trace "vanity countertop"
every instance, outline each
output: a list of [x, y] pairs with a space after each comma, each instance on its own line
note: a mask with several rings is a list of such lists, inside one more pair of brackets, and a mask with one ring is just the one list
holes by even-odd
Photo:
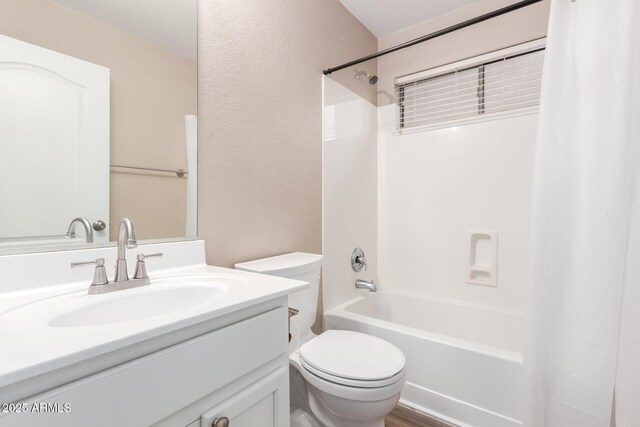
[[[98, 295], [87, 295], [89, 281], [0, 293], [0, 401], [14, 401], [133, 359], [240, 320], [232, 317], [243, 310], [245, 317], [271, 308], [268, 303], [304, 288], [309, 284], [300, 281], [199, 264], [184, 267], [150, 271], [151, 285]], [[219, 284], [216, 289], [222, 290], [213, 297], [203, 297], [201, 301], [191, 301], [179, 309], [164, 313], [153, 305], [145, 307], [148, 296], [166, 286], [173, 288], [175, 298], [183, 298], [178, 287], [203, 278], [211, 279]], [[127, 299], [131, 307], [139, 307], [142, 312], [150, 312], [137, 318], [126, 319], [127, 312], [118, 313], [126, 317], [113, 322], [97, 320], [93, 323], [76, 325], [58, 321], [67, 313], [88, 307], [87, 313], [96, 313], [95, 318], [114, 315], [103, 308], [117, 307], [119, 297]], [[190, 298], [200, 298], [196, 291]], [[128, 311], [137, 315], [137, 309]]]

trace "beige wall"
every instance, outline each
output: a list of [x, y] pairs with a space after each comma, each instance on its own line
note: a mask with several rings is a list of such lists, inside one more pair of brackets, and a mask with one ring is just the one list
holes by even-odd
[[[550, 0], [544, 1], [463, 29], [383, 57], [378, 58], [378, 106], [393, 104], [394, 78], [439, 66], [546, 36]], [[481, 0], [442, 16], [421, 23], [385, 37], [379, 40], [378, 49], [381, 50], [489, 12], [514, 3], [514, 0]]]
[[[196, 114], [197, 80], [196, 62], [172, 54], [131, 34], [48, 0], [0, 0], [0, 33], [65, 54], [107, 67], [111, 69], [111, 162], [136, 166], [175, 169], [186, 169], [184, 114]], [[183, 236], [185, 224], [186, 180], [156, 175], [115, 173], [111, 174], [110, 218], [113, 232], [120, 218], [128, 216], [135, 222], [138, 239]]]
[[[293, 251], [321, 252], [322, 180], [322, 69], [374, 52], [378, 41], [336, 0], [309, 1], [291, 0], [202, 0], [199, 5], [199, 203], [198, 222], [199, 236], [206, 241], [208, 263], [229, 267], [238, 262]], [[337, 81], [375, 102], [375, 88], [352, 78], [352, 69], [333, 75]], [[374, 63], [362, 65], [363, 69], [375, 72]]]

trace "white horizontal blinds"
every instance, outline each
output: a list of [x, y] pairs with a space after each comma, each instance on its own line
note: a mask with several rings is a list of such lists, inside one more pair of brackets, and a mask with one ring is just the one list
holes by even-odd
[[544, 54], [544, 50], [536, 51], [513, 57], [504, 59], [485, 65], [485, 113], [494, 113], [538, 105], [539, 101]]
[[412, 127], [431, 124], [437, 122], [477, 115], [477, 69], [458, 71], [428, 79], [405, 84], [396, 88], [399, 101], [402, 127]]
[[397, 123], [399, 129], [404, 129], [470, 118], [476, 118], [481, 115], [502, 112], [537, 105], [539, 101], [540, 86], [544, 49], [519, 55], [496, 59], [470, 67], [431, 77], [396, 85]]

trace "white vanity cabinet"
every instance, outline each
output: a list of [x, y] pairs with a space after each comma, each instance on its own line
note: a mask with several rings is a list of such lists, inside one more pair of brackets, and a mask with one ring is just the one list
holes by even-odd
[[286, 296], [270, 303], [266, 311], [139, 358], [56, 388], [22, 401], [27, 405], [47, 403], [61, 407], [66, 404], [70, 410], [65, 413], [22, 413], [0, 414], [0, 426], [39, 426], [45, 423], [49, 427], [90, 426], [121, 427], [170, 426], [289, 427], [289, 396], [287, 338], [288, 317]]

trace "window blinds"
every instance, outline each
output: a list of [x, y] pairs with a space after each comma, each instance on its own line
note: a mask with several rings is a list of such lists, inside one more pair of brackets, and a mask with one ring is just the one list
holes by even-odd
[[480, 118], [484, 115], [499, 113], [538, 105], [539, 101], [544, 53], [544, 47], [536, 50], [495, 59], [472, 66], [431, 77], [395, 85], [395, 96], [397, 107], [397, 128], [401, 130], [472, 118]]

